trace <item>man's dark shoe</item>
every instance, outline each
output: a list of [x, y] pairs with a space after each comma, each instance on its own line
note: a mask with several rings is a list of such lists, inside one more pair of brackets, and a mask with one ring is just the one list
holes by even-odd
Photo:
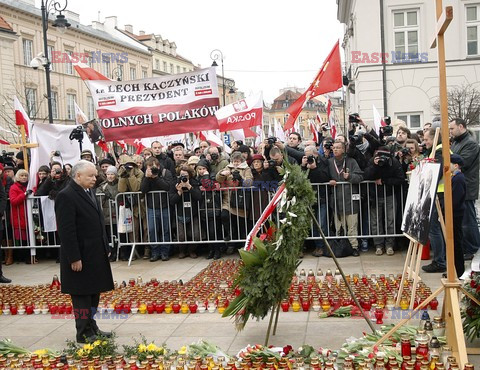
[[150, 262], [155, 262], [161, 259], [162, 258], [158, 255], [155, 255], [150, 258]]
[[169, 261], [170, 258], [167, 256], [161, 256], [161, 260], [164, 261]]
[[96, 331], [96, 335], [99, 336], [105, 337], [108, 338], [112, 337], [113, 333], [114, 332], [108, 331], [103, 331], [99, 329]]
[[352, 256], [357, 257], [359, 256], [359, 252], [358, 248], [353, 248]]
[[227, 256], [228, 255], [231, 255], [235, 253], [235, 248], [233, 246], [229, 246], [226, 251]]
[[312, 256], [316, 257], [320, 257], [323, 256], [324, 252], [322, 248], [317, 248], [312, 252]]
[[433, 262], [430, 264], [422, 267], [422, 270], [428, 273], [442, 273], [446, 271], [446, 268], [444, 267], [438, 266], [438, 264], [434, 262]]
[[0, 275], [0, 283], [4, 283], [6, 284], [11, 283], [12, 280], [5, 277], [6, 276]]
[[85, 344], [89, 343], [93, 343], [98, 338], [95, 336], [89, 336], [91, 337], [78, 338], [77, 336], [77, 343]]
[[474, 256], [474, 254], [469, 253], [465, 253], [467, 254], [464, 254], [464, 259], [465, 261], [470, 260], [472, 260]]
[[208, 255], [207, 255], [206, 259], [213, 259], [215, 254], [214, 250], [210, 250]]

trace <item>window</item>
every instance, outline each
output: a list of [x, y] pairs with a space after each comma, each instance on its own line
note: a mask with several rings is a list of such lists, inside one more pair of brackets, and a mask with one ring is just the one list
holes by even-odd
[[170, 63], [170, 74], [174, 74], [174, 67], [173, 63]]
[[163, 71], [166, 72], [167, 72], [167, 62], [163, 61]]
[[156, 59], [155, 62], [155, 69], [160, 70], [160, 60]]
[[143, 69], [142, 70], [142, 78], [144, 79], [148, 77], [147, 70]]
[[[68, 59], [68, 60], [65, 65], [66, 65], [66, 74], [74, 75], [73, 74], [73, 66], [69, 58]], [[71, 58], [73, 53], [72, 51], [66, 51], [67, 55], [68, 54]]]
[[136, 78], [136, 68], [134, 67], [130, 67], [130, 80], [135, 80]]
[[180, 74], [181, 69], [180, 68], [182, 67], [178, 66], [176, 68], [177, 74]]
[[102, 60], [102, 72], [104, 76], [109, 77], [110, 75], [110, 62]]
[[87, 61], [87, 65], [91, 68], [93, 68], [93, 60], [92, 56], [90, 52], [86, 52], [87, 55], [88, 53]]
[[58, 119], [58, 94], [56, 91], [52, 91], [51, 94], [52, 115], [53, 120], [54, 119]]
[[407, 127], [414, 129], [420, 129], [422, 125], [421, 120], [421, 113], [417, 112], [413, 112], [415, 113], [398, 113], [395, 115], [397, 119], [404, 121], [407, 125]]
[[92, 97], [91, 96], [87, 96], [87, 115], [89, 120], [91, 120], [95, 118], [95, 110], [94, 101]]
[[467, 56], [475, 56], [479, 54], [478, 48], [479, 40], [478, 30], [480, 25], [479, 13], [480, 9], [479, 10], [480, 5], [475, 5], [471, 6], [466, 6], [466, 24], [467, 28], [466, 32], [467, 38]]
[[186, 73], [187, 71], [187, 70], [184, 66], [183, 68], [183, 73]]
[[419, 37], [418, 16], [418, 10], [405, 10], [407, 11], [393, 12], [394, 38], [395, 60], [399, 60], [418, 59], [419, 57], [418, 52]]
[[67, 94], [67, 119], [70, 120], [74, 120], [75, 118], [75, 95], [73, 94]]
[[50, 70], [53, 71], [54, 71], [54, 69], [55, 63], [52, 63], [52, 57], [54, 49], [54, 47], [49, 45], [47, 47], [48, 56], [47, 57], [50, 63]]
[[33, 58], [33, 44], [32, 40], [27, 39], [23, 39], [23, 49], [24, 61], [24, 65], [30, 66], [30, 63]]
[[25, 91], [27, 114], [30, 118], [35, 118], [36, 116], [37, 103], [36, 100], [36, 89], [32, 88], [26, 88]]

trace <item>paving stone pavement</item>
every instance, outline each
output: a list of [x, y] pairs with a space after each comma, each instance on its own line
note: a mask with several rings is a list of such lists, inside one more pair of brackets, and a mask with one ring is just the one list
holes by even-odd
[[[130, 343], [142, 334], [149, 340], [155, 340], [156, 344], [166, 343], [169, 348], [177, 349], [181, 346], [203, 338], [216, 344], [231, 354], [235, 354], [247, 344], [264, 343], [269, 317], [259, 321], [250, 320], [243, 331], [237, 332], [232, 321], [216, 313], [198, 314], [174, 314], [130, 315], [126, 318], [98, 319], [99, 327], [103, 330], [114, 330], [117, 335], [117, 341], [119, 345]], [[370, 329], [364, 320], [357, 318], [338, 318], [318, 319], [316, 312], [280, 312], [277, 334], [271, 338], [270, 343], [283, 346], [289, 344], [297, 348], [303, 344], [333, 349], [338, 349], [349, 336], [358, 337]], [[14, 343], [32, 349], [45, 348], [60, 349], [65, 347], [65, 339], [75, 339], [74, 321], [70, 319], [53, 319], [50, 315], [12, 316], [0, 315], [0, 337], [11, 338]], [[174, 256], [170, 261], [152, 263], [147, 260], [136, 260], [129, 268], [126, 262], [111, 263], [114, 279], [120, 282], [139, 275], [146, 281], [153, 277], [161, 281], [166, 280], [181, 279], [186, 282], [208, 265], [209, 261], [201, 256], [197, 259], [179, 259]], [[405, 257], [405, 252], [398, 252], [393, 256], [377, 256], [372, 251], [361, 254], [360, 258], [352, 257], [340, 259], [341, 266], [347, 274], [380, 274], [401, 273]], [[53, 275], [59, 273], [59, 265], [52, 261], [41, 261], [35, 265], [27, 265], [19, 263], [3, 267], [4, 275], [12, 279], [15, 284], [32, 285], [51, 282]], [[318, 270], [335, 269], [335, 264], [331, 258], [306, 256], [299, 268]], [[428, 274], [424, 273], [420, 276], [433, 291], [440, 286], [441, 274]], [[480, 366], [480, 356], [470, 356], [469, 360]], [[468, 346], [480, 347], [480, 341]], [[393, 323], [397, 320], [386, 319], [385, 323]], [[432, 316], [441, 312], [430, 312]], [[412, 319], [412, 324], [418, 323]], [[421, 263], [428, 264], [429, 260]]]

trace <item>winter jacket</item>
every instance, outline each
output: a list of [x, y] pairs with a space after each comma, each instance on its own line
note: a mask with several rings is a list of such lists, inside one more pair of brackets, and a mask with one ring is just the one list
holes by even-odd
[[[367, 166], [364, 171], [364, 180], [373, 180], [382, 179], [382, 185], [377, 185], [373, 183], [369, 183], [368, 185], [370, 196], [370, 203], [376, 203], [376, 196], [383, 198], [385, 195], [389, 196], [393, 195], [393, 190], [395, 186], [403, 185], [405, 178], [404, 172], [400, 163], [396, 158], [391, 158], [390, 163], [384, 166], [379, 166], [374, 163], [374, 158], [370, 158]], [[398, 192], [396, 188], [394, 192]]]
[[162, 153], [157, 156], [155, 156], [158, 160], [163, 168], [169, 170], [172, 175], [175, 173], [175, 164], [173, 160], [166, 154], [164, 153]]
[[[118, 193], [118, 179], [116, 179], [112, 182], [105, 181], [100, 185], [97, 190], [97, 194], [104, 194], [98, 199], [101, 199], [102, 207], [106, 225], [110, 225], [111, 223], [115, 224], [117, 223], [116, 216], [116, 211], [114, 208], [115, 203], [112, 203], [112, 210], [109, 203], [116, 201], [116, 197]], [[111, 216], [109, 215], [111, 211]]]
[[[318, 155], [316, 158], [316, 169], [310, 169], [308, 174], [308, 178], [311, 183], [314, 184], [327, 183], [330, 179], [328, 164], [328, 160], [324, 157]], [[318, 192], [318, 197], [319, 195], [320, 202], [325, 203], [327, 198], [328, 191], [328, 187], [325, 185], [321, 185], [317, 186], [314, 186], [314, 190]], [[302, 166], [301, 169], [306, 172], [308, 168]]]
[[464, 164], [462, 171], [465, 177], [467, 193], [466, 196], [466, 200], [474, 200], [478, 199], [479, 187], [479, 173], [480, 159], [479, 157], [480, 149], [478, 144], [472, 136], [467, 132], [458, 137], [454, 138], [451, 146], [451, 150], [462, 157]]
[[227, 167], [229, 163], [226, 159], [220, 158], [219, 158], [218, 162], [214, 163], [211, 160], [210, 163], [210, 173], [214, 176], [215, 176], [220, 172], [226, 167]]
[[[168, 207], [169, 201], [169, 197], [168, 193], [174, 184], [174, 178], [169, 170], [163, 168], [163, 166], [160, 166], [159, 171], [159, 175], [156, 177], [143, 177], [140, 189], [143, 194], [146, 194], [146, 202], [147, 208], [154, 209], [159, 209]], [[162, 191], [160, 193], [157, 191]]]
[[49, 175], [39, 186], [35, 194], [37, 196], [47, 196], [51, 199], [54, 200], [59, 191], [63, 189], [67, 184], [70, 179], [69, 177], [63, 177], [59, 179], [52, 179]]
[[[329, 177], [337, 182], [347, 182], [347, 184], [337, 184], [332, 190], [330, 207], [338, 214], [356, 214], [359, 210], [359, 188], [358, 184], [363, 180], [363, 173], [354, 159], [345, 156], [339, 163], [335, 157], [328, 159]], [[344, 166], [343, 167], [344, 160], [349, 174], [348, 180], [345, 180], [343, 176]], [[338, 167], [340, 173], [336, 172]], [[337, 166], [335, 166], [335, 161], [337, 161]]]
[[9, 195], [11, 207], [11, 219], [12, 225], [14, 229], [26, 229], [26, 197], [25, 193], [27, 190], [27, 185], [19, 182], [15, 182], [10, 188]]
[[[226, 176], [220, 173], [223, 171], [217, 172], [216, 179], [222, 188], [241, 187], [250, 187], [253, 180], [253, 176], [251, 170], [248, 166], [246, 162], [242, 162], [237, 168], [233, 164], [229, 164], [226, 168], [230, 171], [230, 175]], [[240, 189], [231, 191], [227, 190], [223, 191], [222, 205], [222, 209], [228, 210], [232, 214], [237, 215], [240, 217], [245, 217], [246, 215], [244, 209], [240, 209], [231, 207], [231, 196], [234, 191], [243, 191], [243, 189]], [[239, 175], [241, 176], [243, 184], [236, 185], [233, 180], [232, 171], [239, 171]]]
[[179, 195], [176, 188], [174, 183], [170, 188], [169, 194], [170, 204], [176, 207], [176, 214], [178, 222], [184, 223], [188, 223], [193, 219], [198, 219], [198, 214], [199, 204], [201, 200], [202, 196], [200, 189], [199, 182], [194, 178], [189, 180], [190, 185], [192, 186], [192, 190], [184, 190], [182, 196]]

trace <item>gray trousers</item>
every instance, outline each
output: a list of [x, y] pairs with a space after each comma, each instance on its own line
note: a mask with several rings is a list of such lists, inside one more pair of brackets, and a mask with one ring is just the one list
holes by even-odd
[[[371, 235], [388, 234], [395, 234], [395, 229], [394, 216], [395, 212], [393, 195], [389, 195], [385, 197], [379, 195], [376, 205], [371, 205], [370, 212], [370, 225]], [[373, 238], [375, 247], [394, 247], [394, 237], [389, 237], [384, 238], [382, 237]]]

